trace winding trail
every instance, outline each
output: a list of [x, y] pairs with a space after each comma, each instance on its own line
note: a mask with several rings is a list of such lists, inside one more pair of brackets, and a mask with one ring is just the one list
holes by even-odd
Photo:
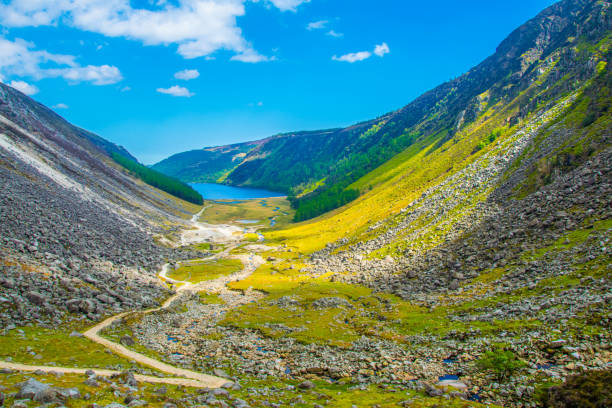
[[[81, 374], [86, 374], [87, 371], [92, 371], [99, 376], [109, 377], [115, 375], [121, 374], [121, 371], [94, 368], [90, 369], [84, 368], [77, 368], [29, 365], [0, 361], [0, 368], [28, 372], [41, 371], [47, 373]], [[138, 374], [134, 374], [134, 376], [137, 381], [150, 383], [161, 384], [180, 385], [201, 388], [207, 386], [198, 380], [192, 380], [184, 378], [179, 378], [157, 377]]]
[[[177, 377], [173, 378], [135, 375], [136, 380], [147, 382], [179, 385], [204, 388], [220, 388], [230, 380], [173, 366], [134, 351], [99, 335], [100, 332], [122, 318], [135, 313], [147, 314], [166, 309], [186, 291], [190, 292], [204, 290], [216, 292], [229, 291], [226, 287], [227, 283], [243, 279], [247, 277], [264, 261], [261, 257], [252, 255], [236, 256], [243, 261], [244, 267], [241, 271], [228, 276], [223, 276], [216, 279], [195, 284], [185, 281], [178, 281], [167, 276], [171, 269], [171, 264], [163, 264], [158, 276], [161, 281], [181, 285], [173, 296], [169, 298], [159, 307], [138, 311], [128, 311], [108, 318], [85, 331], [83, 335], [90, 340], [103, 346], [115, 353], [141, 364]], [[223, 251], [204, 259], [211, 260], [228, 256], [230, 251], [236, 247], [240, 240], [236, 233], [242, 229], [228, 225], [214, 225], [202, 223], [198, 221], [202, 213], [207, 209], [206, 205], [198, 213], [194, 214], [190, 221], [195, 228], [183, 231], [181, 238], [181, 244], [186, 245], [203, 242], [220, 242], [229, 243], [228, 247]], [[34, 371], [72, 373], [84, 374], [88, 369], [102, 376], [108, 376], [120, 373], [120, 371], [95, 369], [28, 365], [0, 361], [0, 368], [6, 368], [21, 371]]]

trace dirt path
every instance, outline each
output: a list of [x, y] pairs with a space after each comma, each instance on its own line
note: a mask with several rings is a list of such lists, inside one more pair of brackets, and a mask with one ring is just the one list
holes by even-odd
[[[141, 375], [135, 375], [137, 380], [146, 382], [172, 384], [197, 387], [218, 388], [229, 381], [226, 379], [176, 367], [165, 363], [129, 349], [120, 344], [111, 341], [99, 335], [99, 333], [124, 317], [134, 313], [148, 314], [167, 308], [185, 292], [191, 292], [205, 290], [209, 292], [227, 294], [231, 292], [226, 286], [229, 282], [245, 279], [259, 266], [265, 261], [257, 255], [240, 255], [235, 257], [243, 261], [244, 267], [241, 271], [228, 276], [223, 276], [216, 279], [195, 284], [187, 281], [179, 281], [166, 276], [171, 270], [171, 264], [164, 264], [158, 275], [161, 281], [181, 285], [173, 296], [169, 298], [159, 307], [149, 309], [142, 311], [129, 311], [108, 318], [85, 331], [83, 335], [90, 340], [103, 346], [117, 354], [167, 374], [182, 378], [164, 378]], [[198, 221], [206, 206], [190, 219], [195, 229], [185, 230], [181, 236], [182, 245], [204, 242], [221, 242], [229, 245], [225, 250], [205, 259], [210, 260], [227, 257], [232, 249], [238, 245], [240, 238], [236, 232], [240, 232], [239, 228], [228, 225], [211, 225], [202, 223]], [[90, 369], [100, 375], [107, 376], [119, 373], [120, 371], [95, 369], [48, 366], [34, 366], [0, 361], [0, 368], [8, 368], [23, 371], [35, 371], [73, 373], [83, 374]]]
[[[29, 365], [0, 361], [0, 368], [2, 368], [28, 372], [40, 371], [48, 373], [58, 372], [68, 374], [84, 374], [88, 371], [92, 371], [99, 376], [109, 377], [121, 373], [121, 371], [101, 369], [93, 368], [94, 369], [45, 366], [39, 366]], [[208, 384], [194, 379], [178, 378], [168, 378], [148, 376], [146, 375], [134, 374], [135, 380], [142, 382], [161, 384], [179, 385], [199, 388], [208, 387]]]
[[[228, 382], [228, 380], [222, 378], [204, 374], [189, 370], [175, 367], [129, 349], [119, 344], [113, 342], [99, 335], [98, 333], [122, 318], [135, 312], [126, 312], [111, 317], [92, 327], [83, 333], [85, 337], [107, 348], [117, 354], [165, 373], [197, 381], [202, 387], [217, 388]], [[137, 313], [143, 313], [147, 314], [167, 308], [182, 294], [179, 292], [166, 300], [161, 307], [149, 309]], [[180, 289], [186, 289], [185, 285]]]

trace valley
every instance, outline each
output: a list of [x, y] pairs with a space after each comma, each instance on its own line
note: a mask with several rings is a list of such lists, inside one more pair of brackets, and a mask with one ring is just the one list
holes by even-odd
[[284, 133], [255, 141], [178, 153], [147, 168], [124, 148], [75, 126], [11, 86], [0, 83], [0, 406], [15, 408], [39, 407], [288, 407], [305, 408], [478, 407], [557, 408], [610, 406], [612, 373], [612, 76], [611, 72], [612, 15], [609, 1], [560, 0], [512, 32], [487, 59], [461, 76], [432, 89], [400, 109], [344, 128]]

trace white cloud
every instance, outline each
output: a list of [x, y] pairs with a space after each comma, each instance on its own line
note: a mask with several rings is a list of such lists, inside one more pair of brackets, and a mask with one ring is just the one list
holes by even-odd
[[335, 54], [332, 58], [333, 60], [338, 61], [342, 61], [352, 63], [359, 61], [362, 61], [371, 57], [372, 54], [368, 51], [360, 51], [362, 52], [351, 53], [343, 55], [339, 57], [338, 58]]
[[185, 81], [195, 79], [199, 77], [200, 75], [198, 71], [199, 70], [191, 69], [186, 69], [175, 73], [174, 76], [176, 79], [185, 80]]
[[[151, 8], [138, 8], [132, 7], [130, 0], [11, 0], [8, 4], [0, 3], [0, 24], [9, 27], [41, 26], [63, 24], [85, 31], [95, 32], [110, 37], [121, 37], [139, 41], [146, 45], [176, 45], [178, 53], [185, 58], [194, 58], [206, 56], [222, 49], [233, 51], [236, 55], [235, 60], [250, 62], [266, 61], [271, 59], [259, 55], [243, 37], [241, 29], [237, 26], [237, 18], [245, 14], [244, 3], [250, 0], [179, 0], [175, 2], [158, 1]], [[271, 4], [283, 11], [294, 11], [301, 4], [310, 0], [270, 0]]]
[[55, 105], [52, 107], [55, 109], [68, 109], [69, 107], [69, 106], [63, 103], [59, 103]]
[[117, 67], [107, 65], [97, 66], [87, 65], [89, 66], [76, 66], [74, 67], [46, 70], [52, 76], [60, 76], [70, 81], [77, 82], [90, 82], [95, 85], [107, 85], [116, 83], [123, 79], [120, 72]]
[[33, 95], [39, 92], [39, 89], [35, 86], [28, 83], [24, 81], [17, 81], [13, 80], [15, 81], [11, 81], [8, 85], [18, 90], [27, 95]]
[[131, 87], [127, 86], [125, 86], [121, 88], [120, 91], [121, 92], [127, 92], [131, 90]]
[[304, 3], [308, 3], [311, 1], [309, 0], [269, 0], [272, 4], [280, 10], [283, 11], [296, 11], [297, 7], [302, 4]]
[[75, 57], [70, 55], [53, 54], [48, 52], [34, 49], [34, 44], [20, 39], [13, 41], [0, 37], [0, 72], [6, 76], [30, 77], [38, 80], [43, 78], [60, 77], [72, 82], [90, 82], [96, 85], [104, 85], [116, 83], [123, 79], [118, 67], [108, 65], [96, 66], [92, 65], [82, 66], [75, 61]]
[[233, 56], [231, 60], [235, 61], [239, 61], [247, 63], [255, 63], [267, 61], [272, 61], [277, 59], [274, 57], [267, 57], [262, 55], [251, 49]]
[[368, 51], [363, 51], [352, 53], [346, 54], [339, 57], [338, 58], [335, 54], [332, 58], [332, 60], [352, 63], [365, 60], [371, 57], [373, 54], [382, 57], [390, 52], [390, 50], [387, 44], [383, 42], [383, 43], [374, 47], [373, 53]]
[[321, 21], [317, 21], [309, 23], [306, 28], [310, 31], [315, 30], [317, 30], [325, 28], [329, 21], [327, 20], [319, 20]]
[[157, 92], [170, 95], [177, 97], [190, 97], [195, 95], [194, 93], [190, 92], [187, 88], [175, 85], [169, 88], [157, 88]]
[[345, 34], [342, 33], [339, 33], [333, 30], [329, 30], [327, 33], [327, 35], [337, 38], [341, 37]]
[[382, 44], [378, 45], [376, 45], [374, 50], [374, 54], [380, 57], [382, 57], [390, 52], [390, 50], [388, 46], [384, 41]]

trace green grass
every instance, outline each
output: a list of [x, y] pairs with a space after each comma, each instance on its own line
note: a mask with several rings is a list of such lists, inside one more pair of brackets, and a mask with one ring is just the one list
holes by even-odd
[[[310, 408], [316, 403], [332, 408], [349, 408], [354, 405], [361, 407], [400, 408], [400, 402], [411, 400], [410, 407], [419, 408], [443, 407], [448, 408], [500, 408], [491, 404], [485, 405], [452, 397], [429, 397], [419, 392], [401, 390], [395, 387], [384, 388], [372, 385], [365, 390], [351, 389], [354, 384], [344, 382], [336, 384], [330, 384], [324, 381], [314, 379], [315, 388], [311, 390], [301, 390], [295, 386], [300, 382], [296, 380], [284, 381], [272, 379], [261, 380], [248, 377], [241, 378], [242, 389], [238, 391], [231, 390], [232, 397], [241, 398], [254, 407], [264, 406], [264, 401], [278, 404], [283, 407]], [[7, 388], [5, 392], [6, 397], [5, 406], [11, 406], [15, 401], [14, 395], [18, 390], [18, 384], [30, 378], [53, 386], [65, 388], [77, 388], [82, 395], [89, 394], [93, 397], [89, 400], [79, 399], [67, 400], [63, 405], [69, 408], [83, 408], [91, 406], [92, 401], [102, 406], [115, 402], [123, 404], [123, 398], [115, 396], [114, 391], [118, 390], [123, 394], [131, 393], [130, 389], [114, 380], [118, 387], [111, 387], [102, 382], [98, 388], [83, 384], [85, 376], [77, 374], [65, 374], [59, 377], [51, 374], [14, 373], [12, 374], [0, 374], [0, 384]], [[164, 396], [153, 392], [163, 384], [139, 383], [138, 397], [147, 401], [149, 407], [161, 407], [168, 402], [176, 402], [199, 393], [195, 388], [170, 385], [162, 385], [168, 390]], [[262, 394], [250, 392], [253, 388], [265, 390]], [[223, 397], [217, 397], [227, 403], [232, 403]]]
[[[10, 330], [6, 336], [0, 336], [0, 359], [5, 360], [10, 357], [13, 362], [35, 365], [51, 365], [87, 368], [102, 368], [113, 367], [128, 368], [135, 367], [128, 360], [106, 351], [104, 347], [82, 337], [70, 337], [71, 328], [62, 328], [52, 329], [33, 326]], [[42, 358], [34, 358], [39, 354]], [[23, 331], [22, 335], [19, 330]]]
[[[451, 320], [448, 316], [456, 312], [474, 311], [501, 301], [513, 301], [519, 299], [519, 293], [513, 297], [494, 297], [477, 301], [467, 298], [459, 305], [445, 306], [429, 309], [402, 300], [394, 295], [382, 294], [373, 294], [369, 288], [330, 281], [324, 276], [316, 279], [290, 269], [282, 269], [287, 263], [274, 266], [265, 264], [244, 281], [230, 283], [230, 288], [244, 290], [251, 288], [266, 292], [270, 295], [256, 303], [244, 305], [229, 312], [221, 324], [241, 328], [255, 329], [272, 338], [291, 337], [303, 343], [329, 344], [341, 347], [349, 347], [351, 343], [363, 335], [400, 342], [406, 342], [406, 336], [426, 334], [441, 336], [451, 331], [466, 332], [478, 328], [484, 333], [493, 333], [503, 331], [518, 331], [536, 327], [541, 323], [536, 319], [501, 321], [484, 321], [464, 322]], [[351, 305], [320, 309], [312, 308], [312, 302], [323, 297], [340, 297]], [[298, 303], [283, 308], [277, 304], [277, 300], [286, 295]]]
[[200, 291], [199, 293], [198, 291], [199, 298], [201, 303], [206, 304], [222, 304], [224, 303], [223, 299], [220, 298], [218, 294], [212, 294], [205, 291]]
[[[273, 228], [275, 229], [283, 227], [289, 224], [293, 218], [294, 210], [290, 208], [290, 202], [283, 198], [269, 198], [265, 199], [256, 199], [237, 202], [233, 201], [208, 201], [204, 204], [208, 206], [201, 216], [200, 221], [212, 224], [223, 224], [232, 223], [243, 226], [258, 226], [266, 228], [271, 228], [271, 219], [274, 218], [276, 222]], [[240, 220], [257, 220], [258, 222], [254, 224], [242, 224], [238, 222]]]
[[[43, 383], [54, 386], [64, 388], [76, 388], [80, 391], [81, 395], [90, 394], [92, 400], [78, 399], [71, 399], [62, 404], [60, 404], [68, 408], [85, 408], [90, 406], [93, 401], [101, 406], [103, 406], [114, 402], [124, 404], [122, 397], [117, 397], [114, 392], [116, 388], [124, 394], [128, 394], [132, 392], [128, 387], [121, 384], [116, 380], [112, 380], [117, 384], [117, 388], [111, 387], [107, 384], [101, 381], [99, 387], [94, 387], [83, 384], [86, 376], [78, 374], [65, 374], [61, 376], [56, 376], [52, 374], [46, 374], [40, 375], [32, 373], [16, 373], [12, 374], [0, 374], [0, 384], [8, 388], [5, 392], [6, 399], [4, 406], [11, 406], [15, 401], [13, 393], [19, 391], [18, 384], [30, 378], [33, 378]], [[192, 394], [196, 392], [194, 388], [163, 384], [139, 383], [139, 391], [137, 395], [149, 402], [148, 407], [163, 407], [166, 402], [171, 400], [183, 398], [187, 394]], [[164, 396], [154, 393], [154, 390], [162, 386], [166, 387], [167, 392]]]
[[175, 280], [186, 281], [193, 283], [201, 282], [207, 280], [212, 280], [222, 276], [226, 276], [239, 271], [242, 269], [243, 265], [241, 261], [233, 259], [222, 259], [218, 260], [188, 261], [180, 264], [179, 268], [167, 274], [169, 277]]

